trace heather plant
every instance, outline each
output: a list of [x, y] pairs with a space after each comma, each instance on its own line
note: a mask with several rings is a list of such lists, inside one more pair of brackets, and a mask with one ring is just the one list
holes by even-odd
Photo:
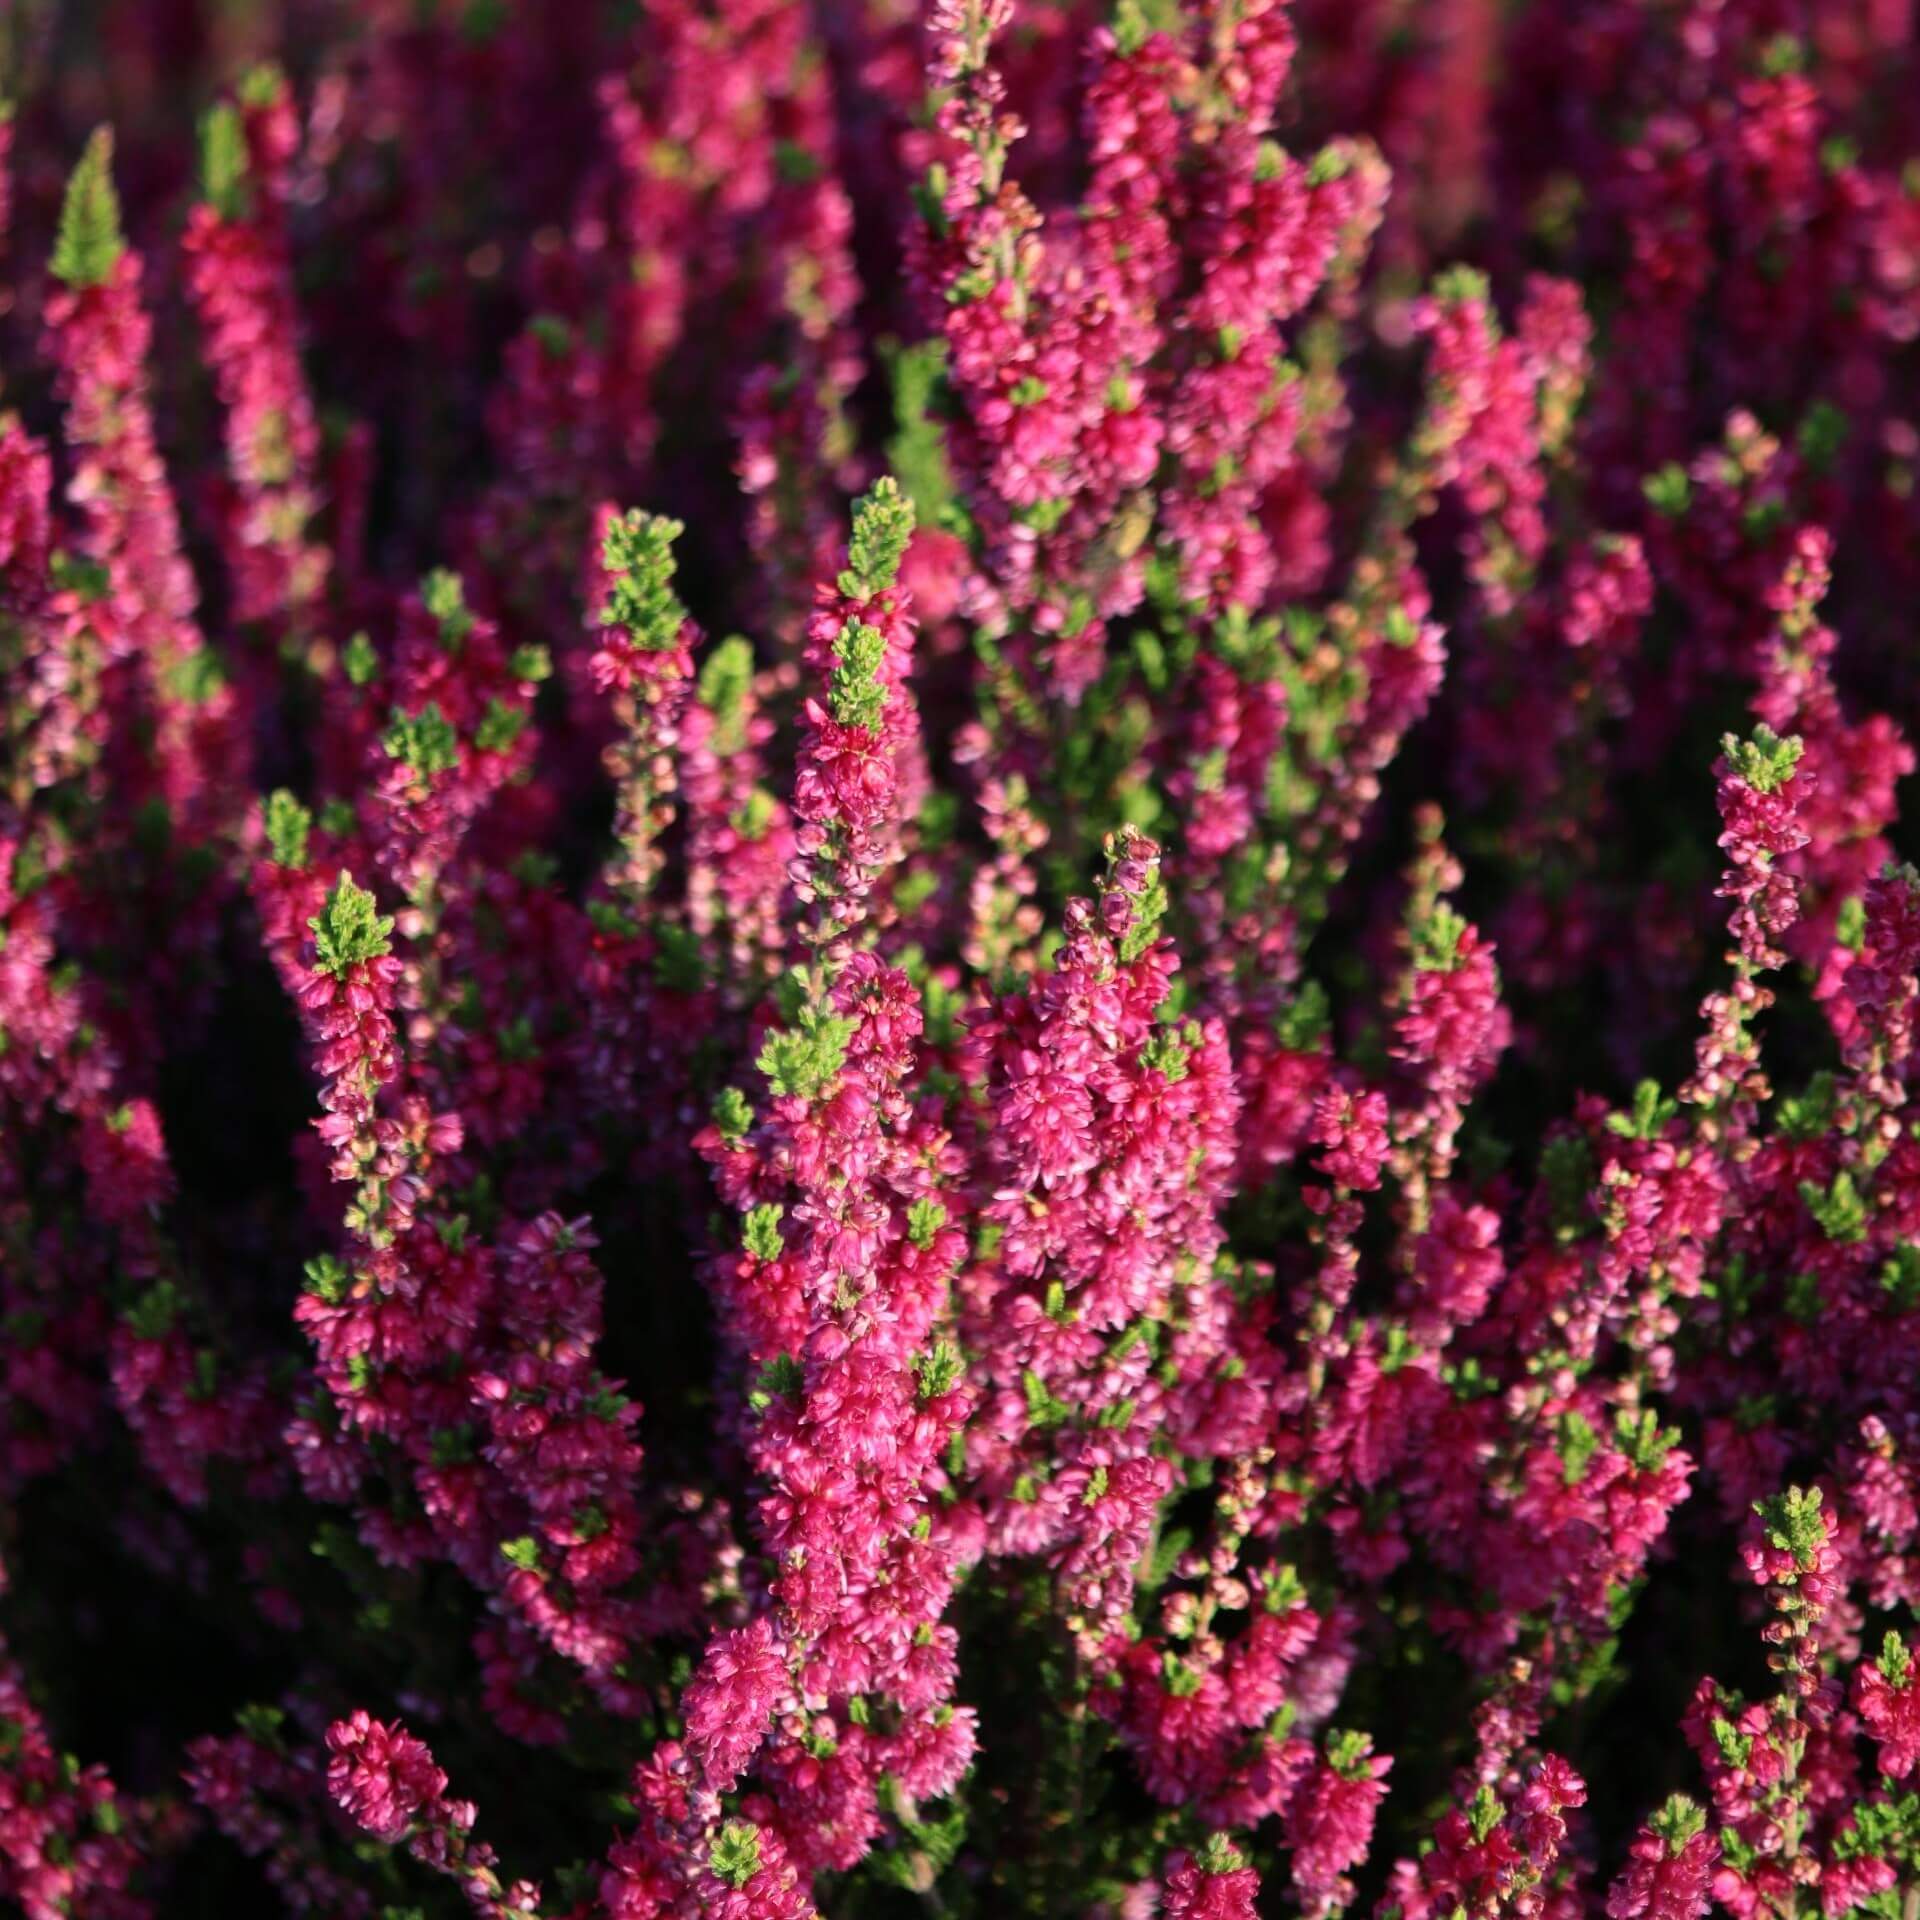
[[275, 1912], [354, 1920], [887, 1920], [1338, 1920], [1916, 1920], [1920, 1894], [1920, 1134], [1906, 1112], [1920, 1002], [1920, 875], [1900, 805], [1920, 689], [1920, 15], [1900, 0], [658, 0], [561, 7], [530, 0], [13, 0], [0, 30], [0, 1905], [36, 1920]]

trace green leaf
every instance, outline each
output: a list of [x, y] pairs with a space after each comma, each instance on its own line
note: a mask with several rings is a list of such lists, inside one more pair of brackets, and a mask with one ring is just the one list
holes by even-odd
[[201, 181], [203, 198], [223, 220], [233, 221], [244, 217], [246, 203], [245, 186], [248, 158], [243, 120], [233, 103], [222, 101], [203, 115], [200, 126]]
[[895, 431], [887, 446], [887, 461], [912, 503], [919, 524], [942, 525], [953, 505], [954, 485], [948, 460], [945, 428], [934, 412], [943, 397], [946, 342], [936, 339], [897, 351], [891, 361]]
[[715, 749], [723, 753], [736, 752], [743, 743], [742, 714], [755, 677], [752, 645], [743, 637], [735, 634], [717, 643], [701, 667], [697, 683], [698, 699], [713, 718]]
[[623, 627], [635, 645], [649, 652], [667, 651], [676, 646], [687, 616], [672, 587], [675, 570], [673, 543], [684, 530], [682, 522], [634, 509], [608, 521], [601, 554], [608, 579], [607, 599], [599, 617], [602, 625]]
[[1774, 793], [1791, 778], [1802, 756], [1803, 743], [1798, 736], [1780, 737], [1763, 723], [1756, 727], [1750, 740], [1742, 740], [1730, 733], [1723, 737], [1723, 752], [1736, 774], [1757, 793], [1766, 794]]
[[1677, 463], [1669, 463], [1656, 473], [1648, 476], [1642, 482], [1643, 494], [1655, 512], [1668, 519], [1678, 519], [1686, 513], [1691, 502], [1691, 481], [1685, 469]]
[[847, 622], [833, 646], [835, 664], [829, 679], [829, 703], [834, 719], [843, 725], [877, 732], [885, 709], [887, 688], [880, 676], [886, 657], [886, 641], [879, 629], [857, 620]]
[[837, 579], [840, 591], [851, 599], [870, 599], [892, 587], [915, 527], [914, 507], [891, 476], [882, 476], [855, 508], [846, 568]]
[[371, 683], [379, 671], [378, 655], [365, 631], [357, 631], [348, 641], [342, 653], [342, 666], [350, 683], [356, 687], [363, 687]]
[[354, 883], [350, 874], [342, 870], [320, 913], [307, 923], [315, 937], [318, 972], [339, 975], [354, 966], [389, 953], [393, 917], [378, 915], [374, 896]]
[[1196, 1857], [1203, 1872], [1210, 1876], [1219, 1876], [1238, 1871], [1246, 1865], [1245, 1858], [1224, 1834], [1214, 1833], [1209, 1835]]
[[729, 1086], [722, 1089], [715, 1099], [713, 1113], [715, 1125], [729, 1146], [739, 1147], [753, 1122], [751, 1105], [737, 1088]]
[[1144, 1067], [1162, 1074], [1170, 1085], [1179, 1084], [1187, 1078], [1192, 1047], [1198, 1044], [1200, 1032], [1196, 1022], [1184, 1022], [1178, 1032], [1168, 1027], [1158, 1027], [1150, 1034], [1141, 1051], [1141, 1062]]
[[93, 133], [68, 183], [50, 271], [69, 288], [79, 291], [104, 284], [112, 275], [124, 250], [118, 199], [112, 179], [113, 134], [111, 128], [103, 125]]
[[743, 1238], [744, 1250], [765, 1263], [777, 1260], [784, 1251], [784, 1242], [779, 1225], [785, 1209], [777, 1203], [755, 1205], [745, 1216]]
[[1658, 1138], [1666, 1125], [1679, 1110], [1673, 1099], [1663, 1099], [1658, 1082], [1647, 1078], [1636, 1085], [1631, 1113], [1610, 1115], [1606, 1123], [1610, 1131], [1624, 1138], [1651, 1140]]
[[1812, 1181], [1801, 1181], [1800, 1190], [1804, 1203], [1829, 1240], [1842, 1244], [1856, 1244], [1865, 1239], [1867, 1230], [1866, 1205], [1858, 1190], [1851, 1171], [1843, 1167], [1835, 1176], [1830, 1187], [1823, 1191]]
[[949, 1340], [941, 1339], [930, 1348], [914, 1356], [912, 1363], [916, 1374], [918, 1397], [923, 1403], [948, 1394], [964, 1375], [965, 1365], [960, 1349]]
[[1565, 1481], [1568, 1486], [1577, 1486], [1582, 1482], [1601, 1443], [1599, 1433], [1578, 1410], [1569, 1410], [1561, 1415], [1558, 1422], [1558, 1448], [1563, 1464]]
[[1821, 1511], [1823, 1496], [1818, 1486], [1812, 1489], [1790, 1488], [1780, 1495], [1756, 1502], [1754, 1510], [1761, 1518], [1768, 1540], [1776, 1549], [1790, 1553], [1801, 1570], [1811, 1569], [1828, 1537], [1827, 1523]]
[[1498, 1798], [1486, 1784], [1482, 1783], [1469, 1805], [1467, 1817], [1476, 1842], [1484, 1845], [1504, 1816], [1504, 1810]]
[[832, 1084], [844, 1064], [847, 1043], [858, 1024], [853, 1018], [822, 1014], [810, 1007], [801, 1008], [796, 1027], [770, 1034], [755, 1062], [777, 1096], [815, 1100]]
[[1902, 1637], [1897, 1631], [1890, 1629], [1885, 1634], [1882, 1651], [1876, 1664], [1884, 1679], [1897, 1690], [1904, 1690], [1910, 1682], [1911, 1656]]
[[279, 867], [292, 870], [302, 869], [307, 865], [308, 841], [312, 818], [310, 812], [287, 789], [279, 789], [269, 796], [264, 812], [264, 821], [272, 862]]
[[749, 1403], [757, 1410], [763, 1411], [777, 1398], [791, 1398], [801, 1392], [805, 1379], [803, 1366], [794, 1356], [783, 1353], [768, 1361], [763, 1367], [757, 1381], [749, 1393]]
[[450, 651], [457, 650], [474, 626], [474, 617], [466, 605], [463, 584], [459, 575], [450, 569], [437, 568], [426, 574], [420, 589], [422, 604], [440, 626], [442, 643]]
[[1690, 1841], [1704, 1831], [1706, 1820], [1704, 1809], [1686, 1795], [1673, 1794], [1649, 1822], [1656, 1834], [1666, 1841], [1670, 1855], [1678, 1857]]
[[447, 721], [437, 703], [430, 702], [416, 714], [410, 716], [396, 709], [381, 744], [392, 758], [405, 764], [423, 779], [454, 768], [458, 762], [458, 740], [452, 725]]
[[348, 1298], [353, 1282], [353, 1275], [334, 1256], [322, 1254], [305, 1263], [305, 1291], [328, 1305], [340, 1305]]
[[908, 1211], [908, 1236], [913, 1246], [922, 1251], [929, 1250], [948, 1217], [944, 1204], [932, 1198], [921, 1198], [911, 1202]]
[[744, 1821], [727, 1821], [714, 1841], [710, 1857], [710, 1866], [714, 1875], [736, 1890], [744, 1889], [761, 1869], [761, 1842], [758, 1828]]
[[1467, 922], [1447, 905], [1436, 905], [1429, 917], [1413, 930], [1413, 959], [1416, 970], [1445, 973], [1453, 971], [1458, 961], [1459, 946], [1467, 930]]
[[528, 724], [528, 714], [522, 709], [510, 707], [496, 697], [491, 699], [475, 731], [475, 746], [483, 752], [503, 753], [509, 750]]

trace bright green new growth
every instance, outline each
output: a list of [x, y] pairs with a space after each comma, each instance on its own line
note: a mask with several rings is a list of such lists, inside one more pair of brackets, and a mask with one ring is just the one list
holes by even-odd
[[322, 1254], [304, 1263], [305, 1291], [329, 1305], [339, 1306], [348, 1298], [353, 1284], [353, 1275], [334, 1256]]
[[1203, 1872], [1210, 1876], [1218, 1876], [1239, 1870], [1245, 1866], [1245, 1858], [1224, 1834], [1212, 1833], [1195, 1856]]
[[423, 607], [440, 625], [442, 644], [450, 650], [457, 649], [472, 629], [475, 619], [465, 603], [463, 582], [458, 574], [447, 568], [436, 568], [426, 575], [420, 588]]
[[885, 709], [886, 687], [878, 676], [886, 653], [885, 638], [878, 629], [857, 620], [848, 622], [833, 646], [837, 663], [830, 677], [829, 702], [834, 718], [842, 725], [876, 731]]
[[265, 806], [265, 826], [273, 864], [288, 869], [300, 869], [306, 866], [311, 814], [289, 791], [280, 788], [270, 796]]
[[1657, 1081], [1646, 1079], [1637, 1083], [1631, 1112], [1610, 1115], [1606, 1123], [1610, 1131], [1624, 1138], [1653, 1140], [1659, 1137], [1667, 1124], [1678, 1112], [1677, 1101], [1663, 1097]]
[[243, 122], [237, 109], [229, 101], [216, 104], [201, 118], [200, 135], [202, 193], [205, 200], [223, 220], [239, 219], [245, 211], [245, 183], [248, 157]]
[[1505, 1815], [1499, 1800], [1490, 1787], [1483, 1783], [1478, 1789], [1468, 1809], [1468, 1818], [1476, 1842], [1484, 1844]]
[[1490, 287], [1486, 275], [1477, 269], [1457, 264], [1438, 273], [1432, 283], [1435, 300], [1450, 304], [1490, 300]]
[[941, 1339], [925, 1351], [915, 1355], [912, 1362], [916, 1377], [918, 1399], [924, 1403], [943, 1396], [951, 1391], [965, 1374], [965, 1362], [959, 1350], [951, 1341]]
[[118, 199], [112, 179], [113, 134], [110, 127], [102, 126], [93, 133], [68, 183], [51, 264], [52, 274], [75, 292], [102, 285], [110, 278], [124, 250]]
[[1723, 738], [1723, 750], [1729, 763], [1740, 778], [1758, 793], [1771, 794], [1783, 786], [1792, 776], [1802, 756], [1803, 744], [1798, 735], [1783, 739], [1763, 723], [1757, 726], [1751, 739], [1744, 741], [1729, 733]]
[[[1149, 861], [1147, 881], [1137, 894], [1128, 895], [1131, 911], [1131, 921], [1119, 944], [1120, 959], [1129, 965], [1141, 956], [1154, 941], [1170, 902], [1157, 855]], [[1113, 888], [1120, 864], [1134, 855], [1140, 837], [1129, 827], [1107, 836], [1105, 847], [1108, 869], [1107, 887]]]
[[1348, 144], [1333, 142], [1323, 147], [1314, 156], [1308, 167], [1307, 182], [1309, 187], [1323, 186], [1343, 178], [1352, 171], [1354, 163], [1353, 152]]
[[1903, 1690], [1908, 1685], [1911, 1669], [1911, 1657], [1903, 1639], [1897, 1631], [1890, 1629], [1885, 1634], [1882, 1651], [1876, 1664], [1883, 1678], [1897, 1690]]
[[801, 1008], [796, 1027], [769, 1035], [755, 1062], [777, 1096], [815, 1100], [837, 1076], [844, 1063], [847, 1043], [857, 1024], [851, 1017], [821, 1015], [811, 1008]]
[[475, 746], [483, 752], [503, 753], [508, 750], [518, 738], [527, 724], [528, 716], [523, 710], [509, 707], [497, 698], [491, 700], [475, 732]]
[[887, 461], [911, 501], [918, 523], [938, 524], [953, 502], [954, 487], [946, 452], [945, 431], [933, 411], [944, 375], [946, 342], [935, 340], [899, 350], [892, 362], [895, 431], [887, 446]]
[[713, 1111], [715, 1124], [724, 1140], [731, 1146], [739, 1147], [752, 1123], [752, 1109], [745, 1096], [736, 1088], [730, 1086], [722, 1089], [715, 1099]]
[[1197, 1024], [1190, 1021], [1181, 1024], [1179, 1028], [1159, 1027], [1152, 1032], [1141, 1048], [1141, 1063], [1147, 1068], [1161, 1073], [1171, 1085], [1184, 1081], [1188, 1074], [1192, 1050], [1201, 1037]]
[[1786, 1493], [1754, 1503], [1769, 1541], [1777, 1549], [1790, 1554], [1801, 1569], [1811, 1569], [1828, 1537], [1827, 1523], [1821, 1511], [1823, 1497], [1819, 1487], [1810, 1489], [1789, 1488]]
[[892, 588], [915, 526], [914, 508], [891, 476], [883, 476], [855, 508], [847, 568], [838, 576], [839, 591], [851, 599], [867, 599]]
[[163, 683], [171, 696], [191, 706], [206, 706], [222, 691], [227, 682], [218, 654], [211, 648], [201, 647], [175, 661], [163, 670]]
[[285, 75], [277, 64], [268, 61], [256, 64], [242, 77], [237, 92], [242, 105], [262, 109], [275, 105], [288, 86]]
[[912, 1202], [908, 1210], [908, 1233], [911, 1244], [921, 1251], [929, 1250], [948, 1217], [944, 1204], [937, 1200], [923, 1197]]
[[1652, 508], [1665, 518], [1677, 519], [1685, 514], [1691, 504], [1691, 480], [1685, 469], [1676, 462], [1671, 462], [1643, 480], [1642, 491]]
[[350, 637], [342, 653], [342, 666], [350, 683], [356, 687], [368, 686], [379, 670], [378, 656], [367, 634], [363, 631], [358, 631]]
[[338, 976], [357, 964], [389, 954], [393, 918], [379, 915], [373, 894], [355, 885], [350, 874], [342, 870], [320, 913], [307, 923], [315, 938], [317, 971]]
[[760, 1261], [770, 1262], [779, 1258], [785, 1247], [779, 1224], [785, 1209], [776, 1202], [754, 1206], [745, 1216], [743, 1240], [746, 1251]]
[[1800, 1188], [1802, 1199], [1828, 1239], [1841, 1244], [1857, 1244], [1865, 1239], [1867, 1231], [1867, 1209], [1850, 1170], [1843, 1168], [1836, 1173], [1830, 1187], [1824, 1190], [1811, 1181], [1801, 1181]]
[[1742, 1734], [1734, 1724], [1723, 1717], [1716, 1717], [1712, 1723], [1712, 1732], [1720, 1755], [1733, 1767], [1744, 1769], [1749, 1762], [1753, 1743], [1752, 1736]]
[[635, 509], [614, 518], [607, 526], [603, 547], [603, 563], [609, 578], [609, 589], [600, 624], [625, 628], [634, 644], [647, 651], [665, 651], [676, 645], [686, 614], [671, 588], [675, 569], [672, 544], [684, 530], [681, 522]]
[[1690, 1841], [1704, 1831], [1706, 1820], [1705, 1811], [1694, 1801], [1682, 1794], [1673, 1794], [1649, 1822], [1656, 1834], [1666, 1841], [1670, 1855], [1676, 1857], [1683, 1852]]
[[430, 702], [417, 714], [409, 716], [397, 710], [382, 741], [384, 749], [393, 759], [403, 762], [423, 778], [452, 769], [458, 762], [458, 741], [454, 730], [437, 705]]
[[797, 1396], [805, 1385], [804, 1369], [793, 1355], [782, 1353], [766, 1362], [747, 1398], [755, 1411], [765, 1411], [776, 1399]]
[[1431, 972], [1451, 972], [1457, 964], [1460, 944], [1467, 929], [1467, 922], [1447, 905], [1436, 906], [1428, 918], [1413, 931], [1413, 957], [1416, 970]]
[[738, 1821], [728, 1821], [722, 1828], [713, 1845], [710, 1860], [712, 1873], [736, 1890], [743, 1889], [761, 1869], [761, 1843], [759, 1830], [753, 1825]]
[[1561, 1415], [1558, 1424], [1559, 1453], [1562, 1460], [1565, 1483], [1569, 1486], [1577, 1486], [1584, 1480], [1591, 1463], [1601, 1444], [1598, 1432], [1580, 1412], [1571, 1409]]
[[741, 727], [742, 710], [752, 684], [754, 665], [752, 646], [743, 636], [733, 635], [718, 642], [701, 668], [696, 685], [699, 701], [713, 717], [715, 748], [721, 752], [736, 751], [742, 742]]
[[1637, 1414], [1622, 1408], [1616, 1415], [1615, 1430], [1617, 1447], [1640, 1472], [1657, 1472], [1680, 1440], [1678, 1428], [1662, 1426], [1656, 1413], [1651, 1408], [1641, 1408]]

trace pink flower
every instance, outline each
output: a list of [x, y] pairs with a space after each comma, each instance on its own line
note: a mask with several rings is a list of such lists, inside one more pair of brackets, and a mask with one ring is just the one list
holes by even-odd
[[1370, 1738], [1360, 1734], [1340, 1733], [1329, 1736], [1324, 1755], [1294, 1797], [1287, 1817], [1286, 1836], [1292, 1851], [1291, 1875], [1295, 1890], [1309, 1912], [1319, 1913], [1344, 1903], [1346, 1872], [1366, 1857], [1391, 1758], [1372, 1755]]
[[1701, 1829], [1701, 1810], [1670, 1802], [1668, 1811], [1642, 1830], [1630, 1846], [1628, 1863], [1607, 1894], [1606, 1910], [1610, 1920], [1698, 1920], [1710, 1907], [1712, 1878], [1720, 1850], [1716, 1838]]
[[775, 1703], [788, 1682], [784, 1654], [775, 1641], [771, 1624], [764, 1619], [712, 1641], [684, 1700], [687, 1747], [706, 1769], [708, 1782], [717, 1792], [729, 1791], [764, 1738]]
[[326, 1739], [328, 1749], [327, 1786], [333, 1801], [370, 1835], [389, 1844], [402, 1839], [413, 1826], [445, 1819], [460, 1827], [471, 1824], [471, 1809], [443, 1800], [448, 1778], [435, 1764], [430, 1750], [398, 1722], [381, 1723], [360, 1709], [328, 1727]]
[[1254, 1920], [1259, 1877], [1224, 1838], [1216, 1835], [1197, 1857], [1182, 1853], [1171, 1856], [1165, 1878], [1161, 1911], [1166, 1920]]

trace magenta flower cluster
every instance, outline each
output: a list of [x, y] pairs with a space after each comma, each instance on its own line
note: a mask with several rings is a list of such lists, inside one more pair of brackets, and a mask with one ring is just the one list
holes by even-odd
[[1901, 807], [1920, 709], [1920, 10], [1908, 0], [159, 0], [18, 0], [0, 24], [0, 1904], [35, 1920], [274, 1912], [332, 1920], [939, 1920], [1915, 1920], [1920, 1911], [1920, 1409], [1920, 881]]

